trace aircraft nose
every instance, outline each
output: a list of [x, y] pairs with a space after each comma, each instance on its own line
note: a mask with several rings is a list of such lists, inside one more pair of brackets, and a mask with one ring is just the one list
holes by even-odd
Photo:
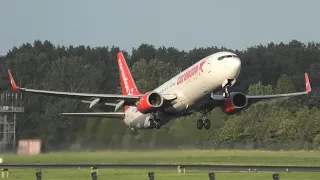
[[228, 63], [230, 64], [230, 68], [237, 69], [239, 69], [241, 65], [241, 63], [240, 59], [236, 58], [232, 58], [231, 60], [230, 58]]
[[233, 75], [237, 76], [239, 73], [241, 66], [241, 62], [239, 58], [229, 58], [227, 64], [228, 64], [227, 66], [230, 71], [234, 71], [232, 72], [236, 74]]

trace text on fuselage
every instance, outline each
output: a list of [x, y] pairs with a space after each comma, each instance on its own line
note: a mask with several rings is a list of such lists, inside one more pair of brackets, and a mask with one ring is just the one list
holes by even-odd
[[177, 85], [178, 85], [189, 79], [198, 73], [199, 68], [199, 64], [196, 65], [190, 69], [180, 76], [177, 80]]

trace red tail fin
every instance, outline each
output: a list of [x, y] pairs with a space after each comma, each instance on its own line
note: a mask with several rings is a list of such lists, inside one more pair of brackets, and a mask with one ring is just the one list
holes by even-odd
[[309, 80], [308, 75], [309, 74], [305, 73], [305, 81], [306, 85], [305, 83], [306, 88], [306, 92], [309, 93], [311, 92], [311, 86]]
[[122, 94], [127, 95], [139, 95], [141, 94], [138, 90], [135, 84], [129, 69], [122, 53], [123, 52], [119, 52], [118, 54], [117, 52], [118, 65], [119, 69], [121, 86], [122, 90]]

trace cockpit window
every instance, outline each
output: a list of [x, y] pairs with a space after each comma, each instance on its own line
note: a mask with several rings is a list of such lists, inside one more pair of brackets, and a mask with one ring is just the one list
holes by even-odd
[[226, 56], [221, 56], [217, 59], [220, 60], [221, 60], [225, 58], [235, 57], [238, 58], [238, 56], [236, 55], [224, 55]]

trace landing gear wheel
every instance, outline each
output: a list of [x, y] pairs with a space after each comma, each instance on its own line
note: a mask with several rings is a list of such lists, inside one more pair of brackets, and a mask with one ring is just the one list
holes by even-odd
[[160, 119], [156, 119], [157, 115], [156, 117], [156, 114], [152, 114], [153, 116], [151, 117], [154, 117], [149, 119], [150, 125], [150, 129], [155, 129], [153, 128], [160, 129], [161, 125], [161, 120]]
[[161, 126], [160, 119], [157, 119], [155, 122], [155, 127], [156, 129], [160, 129]]
[[197, 127], [200, 131], [202, 129], [204, 125], [203, 120], [199, 119], [197, 122]]
[[155, 121], [153, 119], [149, 119], [150, 126], [148, 127], [151, 129], [153, 129], [155, 126]]
[[209, 119], [205, 119], [203, 123], [204, 123], [205, 130], [206, 128], [207, 130], [210, 129], [211, 125], [211, 121]]

